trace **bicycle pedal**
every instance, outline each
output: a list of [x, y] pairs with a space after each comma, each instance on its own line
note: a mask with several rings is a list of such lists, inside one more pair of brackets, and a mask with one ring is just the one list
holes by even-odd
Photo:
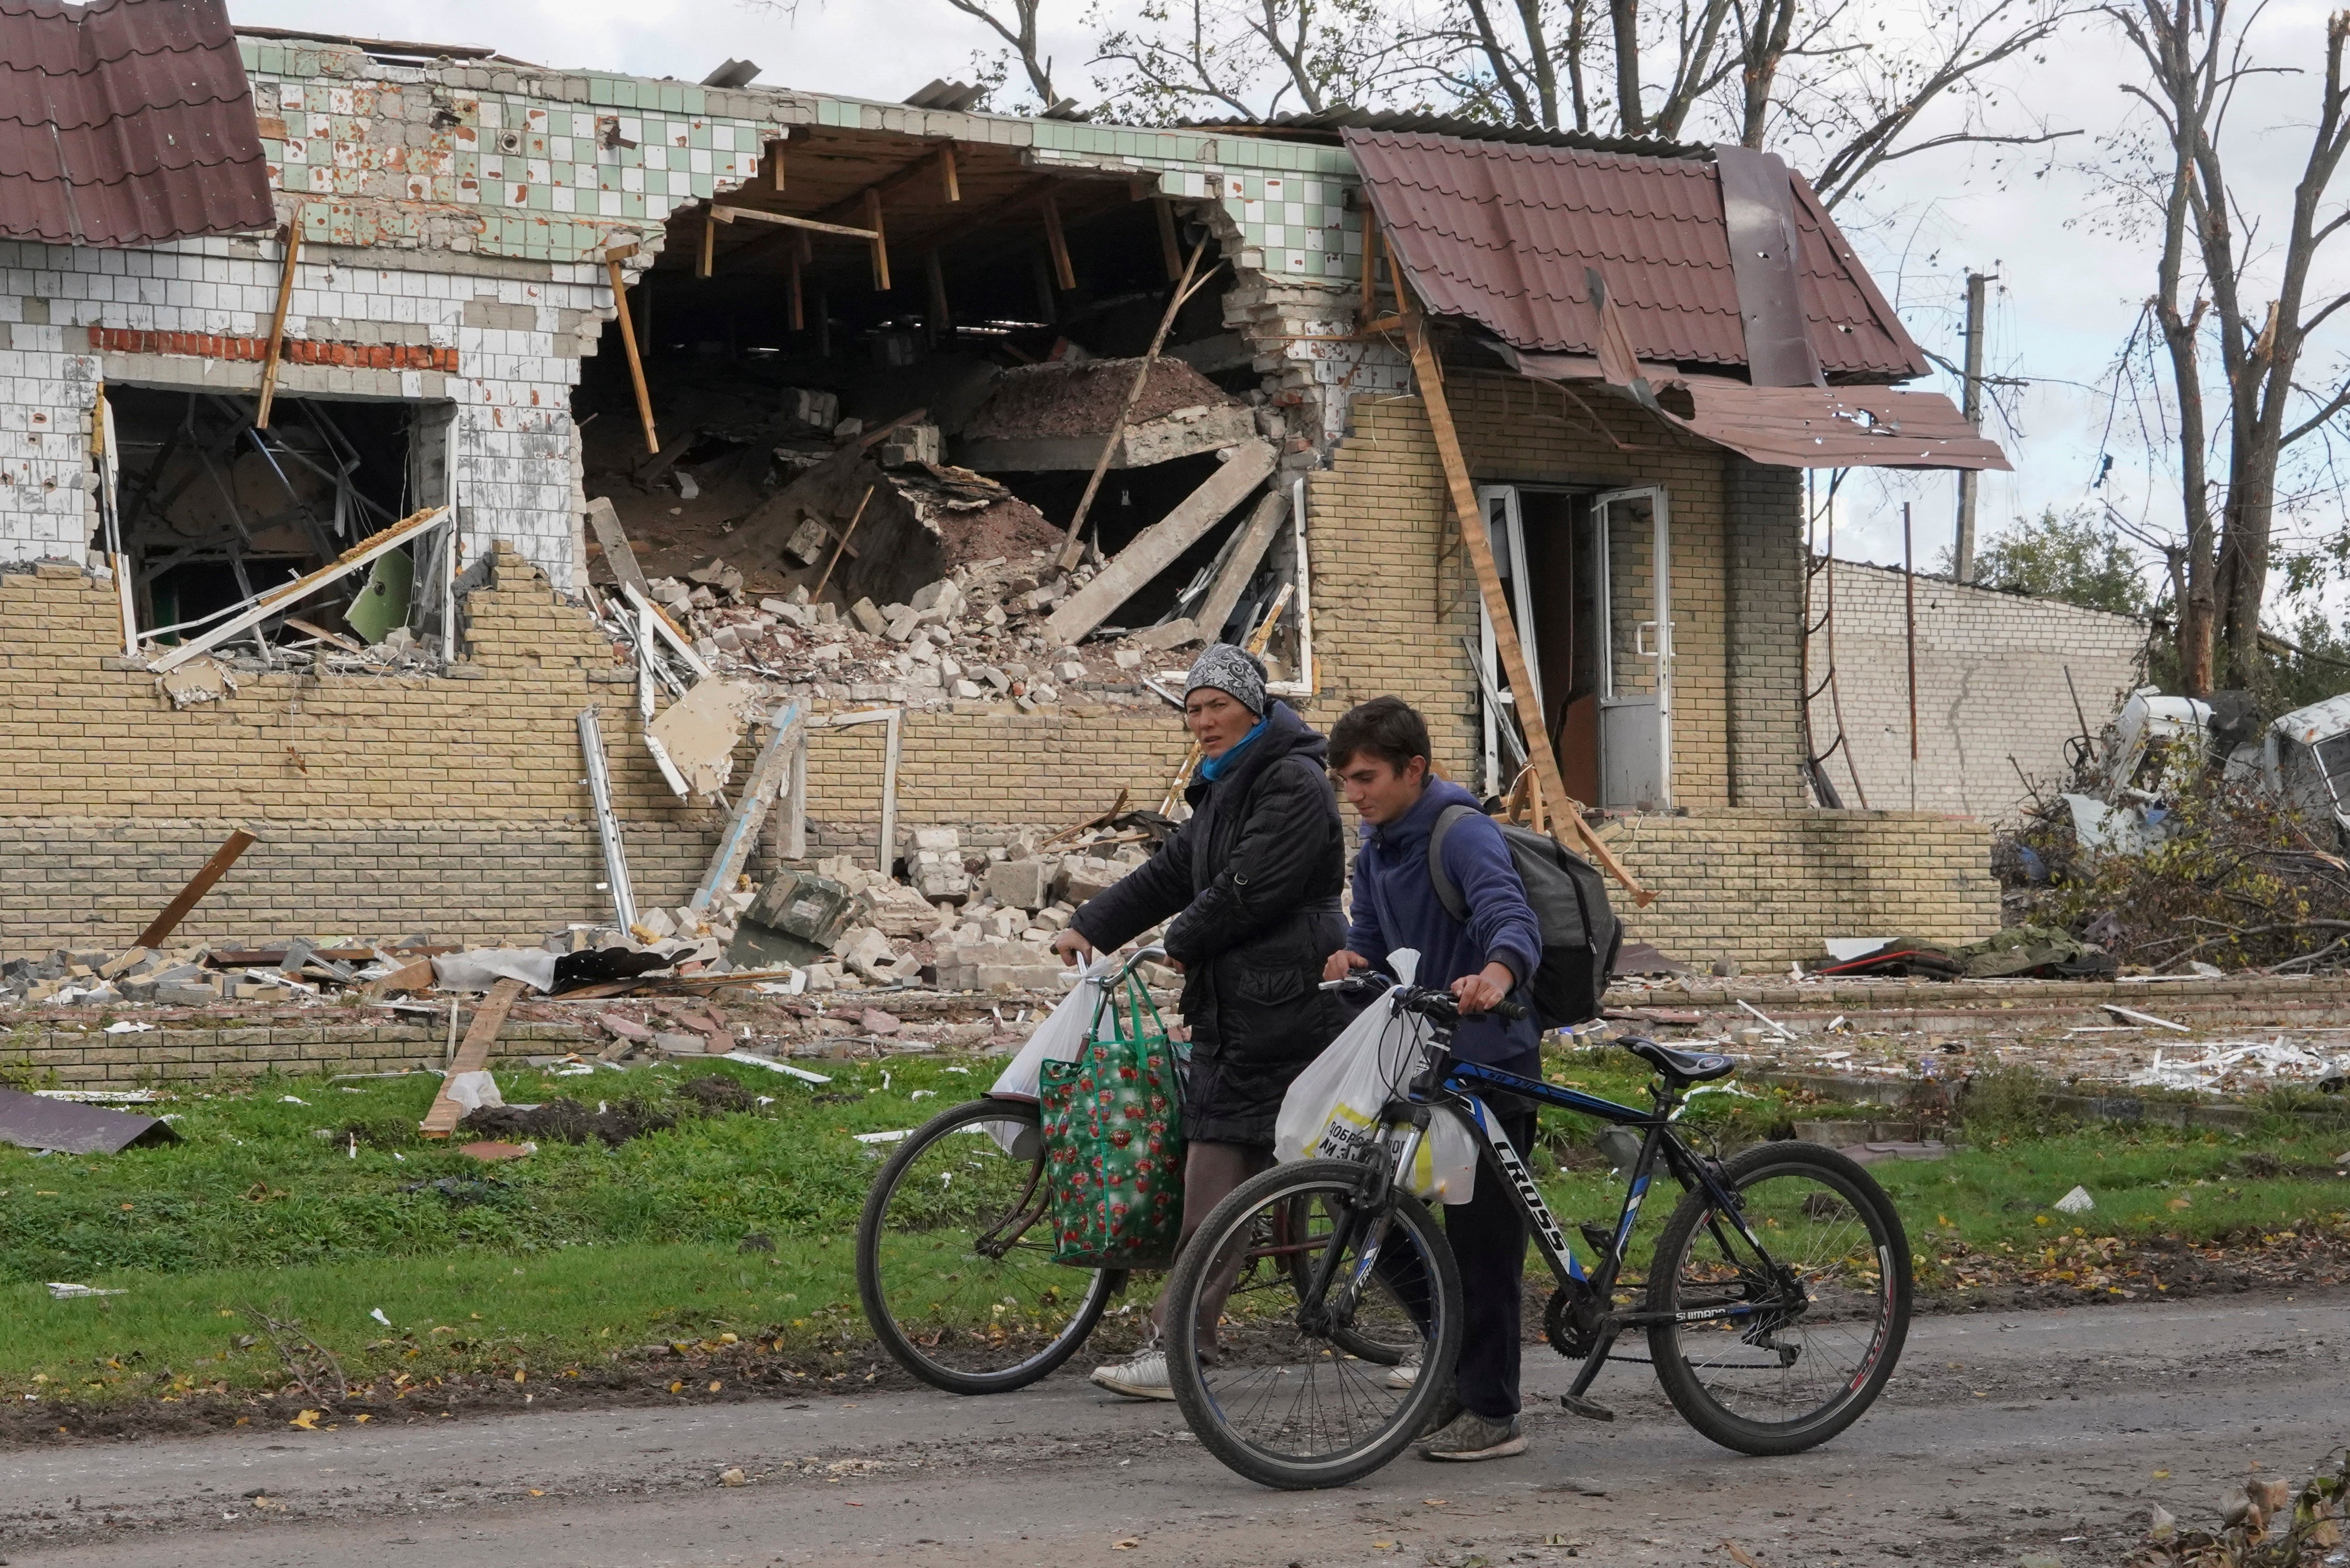
[[1614, 1411], [1586, 1397], [1568, 1394], [1561, 1396], [1562, 1407], [1569, 1413], [1597, 1421], [1611, 1422], [1617, 1417]]

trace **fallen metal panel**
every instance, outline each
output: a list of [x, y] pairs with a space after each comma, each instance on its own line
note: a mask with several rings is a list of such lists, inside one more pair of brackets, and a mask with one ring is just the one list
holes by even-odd
[[1750, 382], [1762, 388], [1824, 385], [1818, 359], [1808, 340], [1796, 270], [1796, 254], [1800, 247], [1788, 170], [1778, 155], [1725, 143], [1714, 149], [1730, 253], [1742, 327]]
[[70, 1102], [51, 1100], [13, 1090], [0, 1090], [0, 1141], [32, 1149], [51, 1149], [68, 1153], [113, 1153], [132, 1146], [149, 1146], [179, 1141], [179, 1135], [161, 1118], [113, 1111]]

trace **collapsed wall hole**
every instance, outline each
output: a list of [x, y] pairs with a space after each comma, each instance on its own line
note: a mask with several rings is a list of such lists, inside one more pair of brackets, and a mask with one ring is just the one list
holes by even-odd
[[[1017, 564], [1058, 545], [1104, 434], [1093, 433], [1083, 459], [1042, 469], [991, 460], [965, 431], [1006, 375], [1028, 368], [1139, 356], [1149, 348], [1172, 293], [1170, 264], [1200, 239], [1187, 203], [1161, 202], [1126, 179], [1045, 178], [1012, 161], [991, 171], [997, 150], [961, 148], [963, 202], [950, 207], [922, 180], [889, 186], [890, 289], [879, 288], [869, 244], [741, 220], [713, 225], [709, 202], [673, 214], [663, 250], [625, 296], [662, 455], [650, 449], [619, 322], [608, 322], [575, 393], [587, 496], [609, 500], [648, 578], [681, 577], [715, 556], [741, 573], [748, 597], [817, 585], [842, 608], [858, 597], [901, 598], [955, 565], [1002, 557]], [[774, 180], [774, 147], [753, 182], [717, 202], [858, 223], [858, 187], [893, 177], [932, 151], [827, 133], [789, 144], [790, 185]], [[1168, 331], [1165, 358], [1197, 390], [1180, 400], [1234, 406], [1257, 382], [1250, 351], [1222, 320], [1226, 274], [1191, 294]], [[1210, 451], [1110, 472], [1087, 530], [1103, 553], [1114, 555], [1189, 495], [1217, 465]], [[1136, 628], [1159, 619], [1247, 516], [1246, 501], [1111, 618]], [[938, 432], [935, 449], [881, 448], [850, 473], [810, 475], [853, 438], [917, 411]], [[1065, 282], [1033, 200], [1055, 202], [1069, 269]], [[783, 548], [795, 530], [812, 522], [825, 547], [813, 561]], [[872, 498], [829, 579], [824, 570], [869, 489]], [[995, 498], [980, 505], [970, 480], [940, 474], [967, 465]], [[614, 573], [589, 544], [588, 580], [608, 584]], [[1201, 268], [1218, 268], [1222, 253], [1209, 243]], [[1099, 419], [1114, 424], [1119, 398], [1111, 395]], [[699, 276], [706, 231], [712, 275]]]
[[[278, 396], [267, 431], [254, 429], [254, 406], [242, 397], [161, 387], [109, 385], [104, 394], [112, 422], [112, 497], [138, 623], [151, 639], [169, 646], [200, 624], [333, 561], [348, 550], [417, 510], [445, 499], [446, 435], [452, 405]], [[253, 636], [278, 645], [376, 643], [403, 625], [421, 639], [439, 631], [440, 595], [414, 591], [417, 582], [436, 580], [446, 530], [435, 530], [262, 623]], [[107, 547], [102, 521], [91, 547]]]

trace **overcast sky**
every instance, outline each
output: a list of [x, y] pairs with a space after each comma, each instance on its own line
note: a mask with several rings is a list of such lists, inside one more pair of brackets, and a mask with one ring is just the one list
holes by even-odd
[[[1995, 271], [1987, 352], [1991, 371], [2032, 383], [2003, 394], [2013, 425], [1992, 421], [2018, 472], [1985, 476], [1981, 515], [1987, 534], [2017, 516], [2101, 499], [2165, 532], [2179, 510], [2168, 472], [2149, 464], [2130, 403], [2116, 403], [2111, 366], [2153, 286], [2153, 239], [2096, 220], [2108, 205], [2105, 139], [2129, 121], [2121, 83], [2133, 76], [2124, 45], [2108, 26], [2081, 21], [2043, 62], [2006, 78], [2013, 99], [2082, 134], [2043, 150], [1996, 159], [1965, 148], [1934, 152], [1889, 166], [1864, 213], [1844, 214], [1848, 231], [1923, 345], [1956, 360], [1966, 270]], [[994, 40], [941, 0], [802, 0], [796, 10], [728, 0], [229, 0], [235, 21], [432, 42], [484, 44], [536, 62], [698, 79], [731, 55], [757, 61], [764, 82], [894, 101], [936, 77], [970, 76], [972, 55]], [[2306, 147], [2320, 80], [2309, 73], [2259, 78], [2239, 106], [2236, 136], [2224, 151], [2251, 213], [2284, 214]], [[1930, 566], [1950, 545], [1955, 502], [1948, 475], [1865, 479], [1847, 486], [1836, 553], [1895, 564], [1901, 559], [1899, 502], [1912, 503], [1918, 564]], [[2264, 13], [2253, 41], [2262, 58], [2321, 68], [2325, 7], [2307, 0], [2279, 0]], [[1046, 40], [1062, 88], [1085, 100], [1091, 29], [1081, 25], [1089, 3], [1045, 0]], [[2345, 317], [2306, 361], [2304, 381], [2321, 383], [2342, 369]], [[2303, 533], [2340, 531], [2339, 507], [2327, 504], [2303, 527]], [[2114, 467], [2102, 490], [2091, 489], [2107, 452]], [[1111, 13], [1132, 11], [1131, 0], [1107, 0]]]

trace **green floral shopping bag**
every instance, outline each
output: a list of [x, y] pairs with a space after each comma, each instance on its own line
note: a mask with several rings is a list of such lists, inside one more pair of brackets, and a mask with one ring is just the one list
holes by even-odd
[[1104, 984], [1086, 1044], [1074, 1061], [1045, 1063], [1039, 1090], [1050, 1205], [1056, 1238], [1055, 1262], [1081, 1267], [1159, 1269], [1172, 1266], [1181, 1223], [1184, 1146], [1180, 1117], [1180, 1062], [1140, 978], [1129, 974], [1118, 988]]

